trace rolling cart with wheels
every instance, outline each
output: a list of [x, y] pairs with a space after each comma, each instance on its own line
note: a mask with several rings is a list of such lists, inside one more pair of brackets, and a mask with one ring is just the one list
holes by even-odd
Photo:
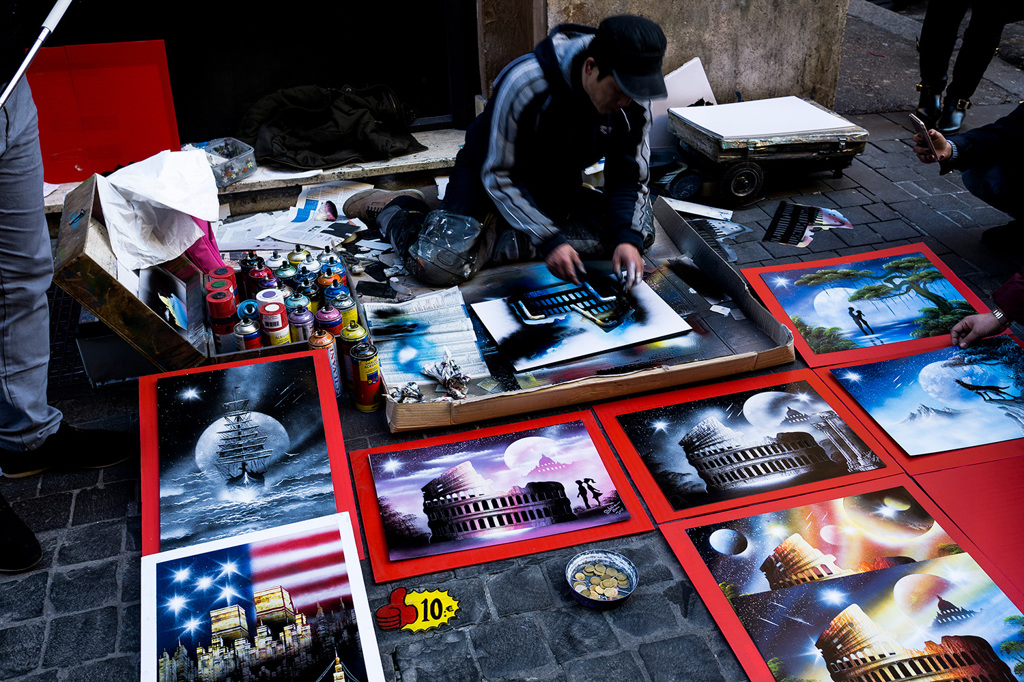
[[669, 109], [669, 128], [678, 140], [678, 145], [687, 164], [701, 173], [706, 179], [717, 180], [717, 194], [727, 204], [745, 204], [758, 199], [764, 185], [766, 173], [832, 171], [834, 177], [841, 177], [842, 172], [865, 147], [868, 139], [867, 131], [812, 101], [793, 97], [780, 98], [707, 106]]

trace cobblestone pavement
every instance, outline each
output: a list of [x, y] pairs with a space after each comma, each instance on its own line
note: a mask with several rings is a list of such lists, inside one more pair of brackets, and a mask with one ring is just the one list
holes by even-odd
[[[561, 576], [567, 559], [580, 550], [580, 546], [400, 581], [410, 589], [448, 589], [463, 608], [450, 624], [426, 633], [377, 632], [387, 677], [412, 682], [475, 680], [527, 680], [580, 682], [601, 679], [703, 682], [745, 680], [745, 675], [663, 538], [655, 531], [624, 539], [588, 544], [623, 551], [639, 566], [642, 588], [620, 609], [601, 613], [581, 609], [566, 593]], [[0, 577], [0, 679], [27, 682], [129, 681], [139, 679], [140, 517], [138, 465], [123, 465], [100, 472], [55, 473], [22, 480], [0, 479], [0, 489], [39, 536], [46, 553], [38, 569], [25, 574]], [[1023, 263], [988, 250], [978, 241], [981, 232], [1008, 219], [966, 193], [956, 174], [939, 177], [934, 167], [922, 167], [910, 153], [903, 112], [850, 115], [851, 119], [871, 132], [867, 151], [837, 180], [826, 174], [800, 179], [769, 177], [766, 199], [735, 213], [734, 219], [755, 229], [734, 246], [741, 267], [813, 260], [923, 241], [988, 303], [994, 289]], [[806, 251], [759, 241], [779, 200], [784, 199], [838, 209], [856, 225], [854, 230], [819, 233]], [[72, 421], [86, 426], [131, 427], [137, 404], [132, 386], [92, 391], [54, 389], [54, 398]], [[343, 410], [343, 429], [348, 450], [398, 441], [386, 431], [382, 416]], [[977, 126], [1011, 110], [1014, 103], [981, 105], [970, 112], [969, 123]], [[393, 584], [374, 585], [367, 561], [363, 564], [372, 609], [387, 603]], [[865, 45], [848, 45], [844, 71], [857, 68]], [[1022, 95], [1011, 80], [988, 85]], [[908, 31], [885, 38], [905, 48]], [[877, 17], [874, 28], [884, 28], [884, 15], [862, 12]], [[907, 90], [905, 112], [913, 107], [913, 92]], [[899, 69], [917, 68], [904, 57]]]

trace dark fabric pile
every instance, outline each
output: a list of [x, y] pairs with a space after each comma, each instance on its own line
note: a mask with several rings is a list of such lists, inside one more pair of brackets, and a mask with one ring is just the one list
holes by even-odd
[[407, 131], [416, 114], [401, 102], [390, 87], [379, 85], [361, 89], [346, 88], [338, 89], [315, 86], [301, 86], [278, 91], [257, 102], [243, 118], [236, 137], [253, 146], [258, 163], [270, 162], [298, 169], [328, 169], [352, 162], [383, 160], [427, 149]]

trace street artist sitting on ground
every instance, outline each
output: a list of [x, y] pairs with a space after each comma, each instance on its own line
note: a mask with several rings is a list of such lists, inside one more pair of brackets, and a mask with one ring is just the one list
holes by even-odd
[[[1024, 103], [1008, 115], [990, 124], [947, 138], [935, 130], [928, 130], [938, 159], [931, 152], [921, 134], [914, 135], [914, 151], [923, 163], [939, 162], [942, 173], [961, 169], [964, 185], [971, 193], [1012, 216], [1014, 220], [1008, 224], [986, 230], [981, 241], [992, 249], [1021, 253], [1024, 242], [1021, 220], [1024, 216], [1024, 206], [1021, 202], [1020, 191], [1024, 186], [1024, 170], [1008, 150], [1013, 149], [1024, 133]], [[992, 295], [997, 306], [993, 312], [967, 316], [951, 329], [951, 342], [965, 348], [978, 339], [1004, 331], [1012, 321], [1024, 322], [1024, 270], [1014, 275]]]
[[[578, 272], [583, 272], [581, 256], [611, 258], [613, 272], [624, 273], [627, 288], [643, 279], [642, 253], [654, 240], [653, 215], [648, 191], [650, 99], [667, 96], [661, 67], [667, 39], [658, 25], [641, 17], [625, 15], [605, 18], [598, 28], [561, 24], [531, 53], [514, 61], [497, 77], [493, 94], [482, 114], [470, 125], [449, 180], [442, 209], [430, 211], [419, 191], [366, 190], [351, 197], [343, 207], [345, 214], [376, 225], [404, 259], [407, 269], [419, 280], [432, 286], [451, 286], [468, 280], [487, 263], [501, 264], [542, 257], [551, 273], [563, 280], [578, 283]], [[603, 192], [584, 187], [582, 170], [605, 158]]]

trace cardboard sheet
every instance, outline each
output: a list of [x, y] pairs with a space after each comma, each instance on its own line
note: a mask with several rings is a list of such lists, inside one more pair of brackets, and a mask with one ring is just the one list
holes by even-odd
[[[269, 673], [276, 679], [306, 682], [335, 678], [337, 656], [348, 679], [385, 681], [356, 548], [353, 521], [345, 512], [143, 557], [142, 564], [141, 664], [143, 680], [157, 680], [161, 657], [166, 656], [182, 668], [199, 669], [201, 658], [207, 670], [234, 672], [251, 680]], [[229, 679], [221, 673], [216, 679]]]
[[802, 370], [653, 395], [596, 406], [595, 411], [653, 516], [660, 523], [877, 478], [903, 472], [858, 420], [810, 370]]
[[846, 364], [816, 372], [848, 404], [908, 473], [915, 474], [956, 466], [1011, 457], [1024, 450], [1024, 412], [1021, 407], [1024, 390], [1024, 352], [1013, 336], [1005, 335], [983, 340], [964, 350], [947, 345], [939, 349], [922, 353], [905, 353], [893, 358], [874, 362]]
[[[1021, 626], [1005, 619], [1020, 619], [1024, 596], [907, 476], [898, 476], [686, 521], [677, 521], [660, 527], [750, 678], [757, 681], [789, 678], [820, 682], [831, 682], [833, 670], [842, 669], [852, 676], [874, 670], [893, 679], [905, 678], [924, 656], [959, 652], [960, 642], [970, 646], [974, 660], [986, 660], [982, 669], [951, 657], [940, 669], [968, 676], [982, 672], [992, 679], [1012, 679], [1013, 654], [1002, 652], [999, 645], [1017, 635]], [[870, 649], [880, 645], [888, 650], [884, 659]], [[979, 638], [958, 641], [948, 636]]]
[[574, 413], [356, 452], [350, 454], [375, 580], [382, 582], [646, 531], [653, 527], [590, 413]]
[[775, 317], [792, 330], [797, 350], [810, 367], [818, 367], [874, 358], [907, 350], [931, 350], [948, 344], [950, 328], [966, 315], [988, 310], [982, 301], [936, 256], [922, 243], [903, 246], [833, 259], [745, 269], [741, 271]]
[[324, 354], [311, 351], [301, 353], [148, 376], [140, 378], [140, 405], [142, 440], [142, 505], [144, 554], [187, 546], [342, 511], [351, 511], [355, 523], [355, 504], [329, 365]]

